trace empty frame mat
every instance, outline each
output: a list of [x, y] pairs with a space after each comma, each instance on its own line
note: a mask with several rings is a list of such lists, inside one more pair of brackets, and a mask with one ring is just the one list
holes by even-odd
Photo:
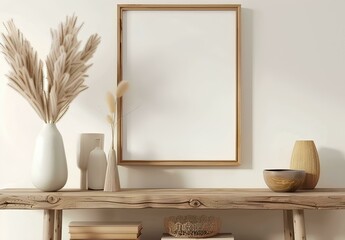
[[119, 164], [130, 165], [238, 165], [239, 161], [239, 33], [240, 5], [119, 5], [118, 40], [118, 82], [123, 79], [128, 81], [130, 86], [119, 105], [118, 140], [118, 152]]

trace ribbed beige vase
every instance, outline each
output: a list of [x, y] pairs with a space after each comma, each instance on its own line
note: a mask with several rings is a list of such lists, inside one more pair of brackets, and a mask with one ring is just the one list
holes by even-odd
[[116, 153], [114, 149], [110, 149], [108, 156], [108, 160], [105, 178], [104, 189], [104, 191], [111, 192], [116, 192], [121, 190], [117, 163], [116, 157]]
[[291, 169], [295, 169], [304, 170], [306, 173], [305, 181], [301, 187], [303, 189], [314, 189], [318, 182], [320, 174], [320, 165], [318, 153], [314, 143], [312, 140], [299, 140], [295, 142], [292, 154], [290, 166]]

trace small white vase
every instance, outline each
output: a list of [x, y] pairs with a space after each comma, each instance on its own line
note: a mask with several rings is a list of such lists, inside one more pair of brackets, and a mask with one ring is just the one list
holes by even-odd
[[104, 191], [115, 192], [120, 191], [120, 183], [118, 169], [116, 158], [116, 153], [114, 149], [110, 149], [108, 156], [108, 162], [106, 174], [104, 189]]
[[90, 152], [97, 146], [96, 144], [96, 140], [99, 139], [100, 141], [100, 146], [103, 150], [104, 138], [104, 134], [100, 133], [81, 133], [79, 137], [79, 139], [77, 149], [77, 163], [78, 167], [80, 170], [80, 189], [82, 190], [86, 190], [88, 189], [87, 184], [87, 172], [89, 156]]
[[105, 178], [107, 166], [107, 162], [105, 153], [101, 148], [99, 145], [99, 139], [97, 145], [98, 145], [95, 149], [90, 152], [88, 164], [88, 188], [92, 190], [103, 190], [104, 188]]
[[55, 124], [45, 124], [37, 137], [35, 146], [32, 169], [32, 182], [35, 187], [43, 191], [56, 191], [64, 187], [67, 181], [68, 174], [66, 156], [62, 137]]

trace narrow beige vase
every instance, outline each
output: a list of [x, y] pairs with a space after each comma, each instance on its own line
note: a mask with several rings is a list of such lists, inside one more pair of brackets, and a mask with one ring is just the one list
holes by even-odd
[[304, 189], [314, 189], [318, 182], [320, 174], [320, 165], [318, 153], [314, 143], [312, 140], [299, 140], [295, 142], [292, 154], [290, 166], [291, 169], [295, 169], [304, 170], [306, 173], [306, 177], [304, 182], [301, 188]]
[[110, 149], [108, 156], [108, 161], [105, 179], [104, 187], [104, 191], [111, 192], [116, 192], [121, 190], [120, 187], [120, 183], [118, 169], [116, 157], [116, 153], [114, 149]]

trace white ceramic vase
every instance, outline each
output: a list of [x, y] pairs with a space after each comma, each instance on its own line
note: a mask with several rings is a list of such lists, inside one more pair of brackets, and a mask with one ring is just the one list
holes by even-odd
[[57, 191], [62, 188], [63, 188], [66, 183], [68, 175], [67, 165], [65, 151], [62, 137], [55, 124], [45, 124], [37, 137], [35, 146], [32, 169], [32, 182], [35, 187], [43, 191]]
[[86, 190], [88, 189], [87, 178], [87, 173], [89, 157], [90, 152], [97, 146], [97, 140], [100, 140], [100, 146], [103, 150], [104, 138], [104, 134], [98, 133], [82, 133], [81, 135], [80, 133], [77, 149], [77, 164], [80, 170], [81, 175], [80, 176], [80, 189], [82, 190]]
[[106, 175], [104, 189], [104, 191], [115, 192], [120, 191], [120, 183], [118, 169], [116, 158], [116, 153], [114, 149], [110, 149], [108, 156], [108, 161]]
[[104, 188], [105, 178], [107, 166], [107, 161], [105, 153], [99, 145], [96, 148], [90, 152], [88, 164], [88, 188], [91, 190], [103, 190]]

